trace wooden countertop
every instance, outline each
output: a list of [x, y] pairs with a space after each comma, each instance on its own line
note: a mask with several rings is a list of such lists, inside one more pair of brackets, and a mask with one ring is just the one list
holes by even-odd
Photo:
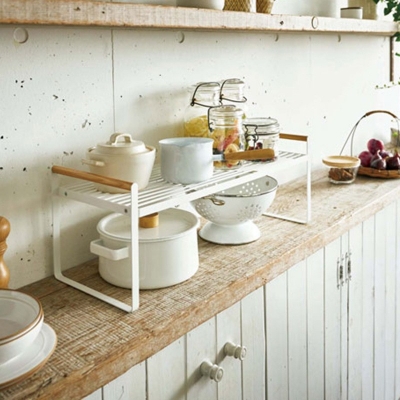
[[[57, 333], [58, 341], [56, 350], [44, 367], [31, 377], [22, 382], [0, 392], [0, 399], [71, 399], [84, 397], [124, 373], [133, 366], [149, 357], [197, 326], [230, 306], [369, 217], [400, 197], [400, 181], [396, 179], [382, 180], [359, 176], [354, 184], [337, 186], [329, 183], [326, 170], [312, 173], [312, 221], [306, 225], [263, 216], [255, 221], [263, 235], [258, 241], [246, 245], [225, 246], [208, 243], [199, 238], [200, 267], [195, 276], [184, 283], [165, 289], [140, 292], [140, 309], [132, 313], [127, 313], [85, 294], [50, 277], [25, 287], [21, 290], [39, 297], [43, 305], [45, 320]], [[273, 205], [269, 211], [301, 218], [306, 214], [305, 181], [300, 180], [280, 187]], [[96, 259], [83, 265], [71, 269], [65, 274], [116, 297], [129, 303], [130, 290], [120, 289], [107, 284], [98, 276]]]

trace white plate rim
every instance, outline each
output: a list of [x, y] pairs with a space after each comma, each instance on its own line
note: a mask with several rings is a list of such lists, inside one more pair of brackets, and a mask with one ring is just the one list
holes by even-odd
[[10, 360], [10, 361], [0, 364], [0, 390], [4, 389], [21, 381], [24, 380], [35, 373], [43, 367], [55, 350], [57, 343], [57, 336], [54, 330], [47, 324], [44, 322], [42, 328], [37, 337], [29, 349], [19, 356]]

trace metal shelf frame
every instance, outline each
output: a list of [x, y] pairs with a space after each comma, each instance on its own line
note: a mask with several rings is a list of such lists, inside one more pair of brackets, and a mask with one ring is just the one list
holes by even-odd
[[[152, 175], [148, 186], [139, 192], [136, 184], [132, 184], [130, 193], [118, 194], [112, 194], [100, 192], [93, 183], [75, 179], [73, 184], [61, 185], [58, 173], [52, 173], [53, 236], [53, 253], [54, 275], [58, 280], [127, 312], [133, 312], [139, 308], [139, 234], [138, 221], [141, 217], [170, 208], [178, 207], [193, 200], [240, 185], [266, 175], [272, 175], [283, 169], [291, 168], [306, 162], [306, 185], [307, 207], [305, 219], [294, 219], [283, 215], [264, 213], [263, 215], [287, 220], [293, 222], [307, 224], [311, 219], [311, 169], [309, 157], [309, 145], [307, 136], [287, 134], [281, 134], [281, 138], [304, 143], [303, 152], [280, 151], [277, 160], [270, 162], [260, 162], [244, 163], [239, 169], [225, 170], [216, 170], [212, 178], [205, 182], [187, 185], [179, 185], [167, 183], [161, 177], [160, 168], [157, 164], [153, 169]], [[94, 206], [112, 212], [123, 214], [129, 216], [131, 220], [131, 242], [129, 256], [132, 269], [132, 299], [131, 304], [127, 304], [71, 279], [64, 275], [61, 263], [61, 221], [60, 204], [63, 199], [72, 200]]]

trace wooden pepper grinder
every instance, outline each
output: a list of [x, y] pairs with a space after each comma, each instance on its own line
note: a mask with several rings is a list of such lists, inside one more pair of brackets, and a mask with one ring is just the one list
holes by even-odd
[[7, 248], [6, 240], [10, 232], [10, 224], [8, 220], [4, 217], [0, 216], [0, 288], [8, 288], [9, 278], [10, 280], [10, 275], [9, 270], [3, 259], [3, 256]]

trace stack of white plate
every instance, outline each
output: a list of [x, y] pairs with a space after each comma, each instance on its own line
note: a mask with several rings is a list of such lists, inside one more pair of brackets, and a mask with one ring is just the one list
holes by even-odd
[[24, 379], [31, 375], [43, 366], [54, 351], [57, 341], [57, 337], [53, 329], [44, 322], [44, 313], [40, 302], [34, 297], [17, 290], [5, 289], [0, 289], [0, 389], [3, 389]]

